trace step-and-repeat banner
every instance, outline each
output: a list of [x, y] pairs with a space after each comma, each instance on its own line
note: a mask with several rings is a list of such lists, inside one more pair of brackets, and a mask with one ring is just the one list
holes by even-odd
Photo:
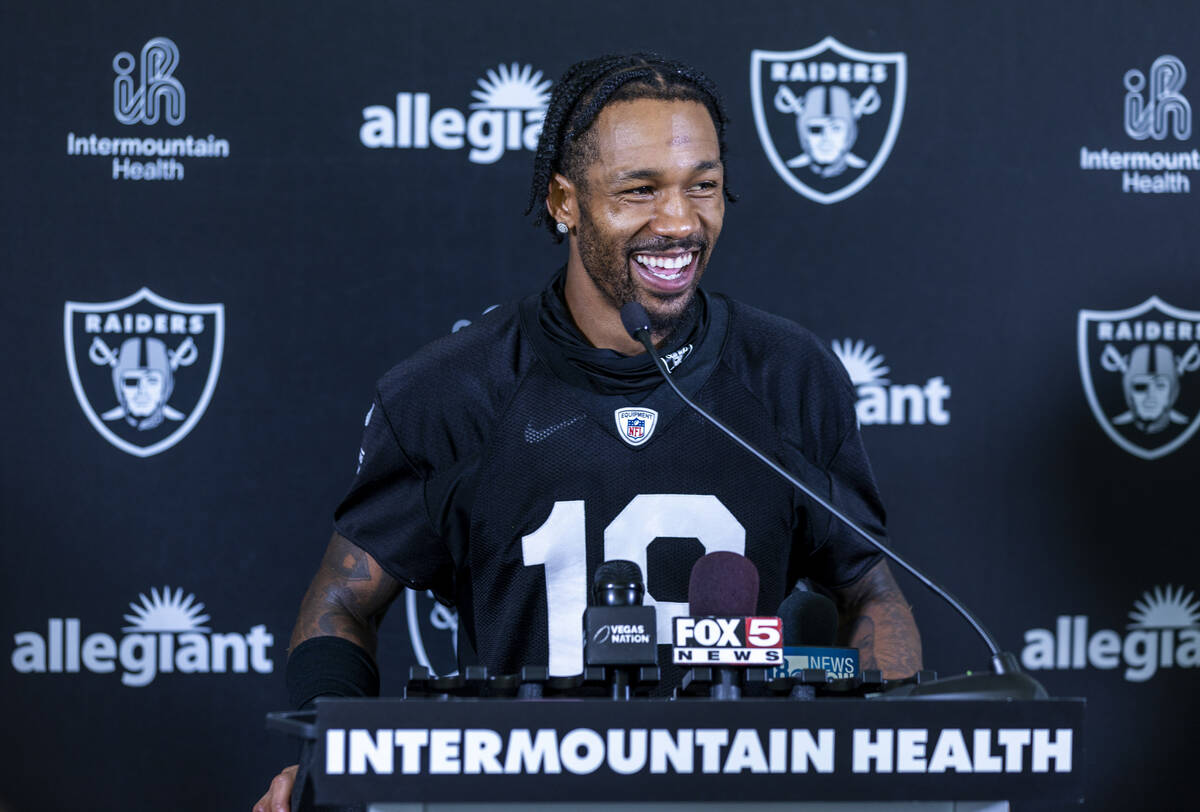
[[[1200, 413], [1199, 133], [1197, 127], [1200, 7], [1192, 3], [723, 3], [496, 4], [123, 2], [27, 4], [4, 11], [0, 222], [4, 258], [3, 669], [5, 730], [0, 802], [4, 809], [228, 809], [249, 805], [295, 748], [263, 727], [263, 714], [286, 706], [283, 672], [294, 611], [329, 537], [331, 512], [355, 470], [361, 425], [378, 375], [421, 345], [543, 285], [565, 255], [522, 216], [541, 119], [555, 78], [574, 60], [609, 51], [654, 50], [695, 63], [718, 82], [731, 114], [728, 178], [742, 200], [731, 206], [706, 284], [808, 326], [832, 346], [859, 390], [858, 412], [898, 546], [969, 603], [1052, 694], [1088, 698], [1087, 787], [1094, 808], [1156, 806], [1189, 789], [1190, 749], [1181, 744], [1195, 710], [1200, 643], [1196, 524]], [[451, 668], [456, 615], [411, 591], [390, 610], [380, 642], [385, 693], [397, 693], [410, 663]], [[946, 675], [986, 666], [986, 651], [960, 619], [902, 575], [924, 636], [927, 665]]]

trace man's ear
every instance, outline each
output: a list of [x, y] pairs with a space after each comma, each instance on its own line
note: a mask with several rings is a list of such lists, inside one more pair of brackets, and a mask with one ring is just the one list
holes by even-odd
[[569, 179], [560, 173], [556, 173], [549, 181], [546, 202], [548, 213], [556, 222], [566, 224], [573, 232], [577, 224], [579, 209], [578, 205], [577, 186]]

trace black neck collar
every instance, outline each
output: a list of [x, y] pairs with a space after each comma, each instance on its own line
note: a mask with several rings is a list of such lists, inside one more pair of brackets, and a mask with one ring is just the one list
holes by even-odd
[[[659, 385], [661, 378], [648, 354], [625, 356], [613, 350], [597, 348], [590, 344], [575, 324], [565, 301], [565, 269], [561, 269], [541, 294], [526, 300], [530, 307], [536, 307], [535, 318], [527, 319], [540, 349], [539, 353], [559, 377], [574, 385], [591, 389], [597, 393], [626, 395], [646, 391]], [[709, 303], [703, 291], [697, 288], [696, 294], [674, 330], [662, 344], [662, 355], [671, 369], [686, 364], [707, 333], [709, 322]]]

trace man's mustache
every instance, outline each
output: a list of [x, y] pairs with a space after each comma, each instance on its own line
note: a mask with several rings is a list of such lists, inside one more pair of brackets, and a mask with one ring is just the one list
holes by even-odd
[[672, 251], [695, 252], [702, 252], [707, 246], [706, 241], [698, 238], [691, 238], [680, 240], [658, 240], [646, 242], [631, 246], [628, 251], [629, 254], [644, 253], [663, 253]]

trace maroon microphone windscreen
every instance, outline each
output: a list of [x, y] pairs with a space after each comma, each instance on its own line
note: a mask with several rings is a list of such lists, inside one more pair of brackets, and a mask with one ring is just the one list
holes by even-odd
[[748, 558], [732, 552], [718, 551], [701, 557], [691, 571], [688, 595], [690, 616], [720, 616], [743, 617], [756, 615], [759, 589], [759, 577], [756, 566]]

